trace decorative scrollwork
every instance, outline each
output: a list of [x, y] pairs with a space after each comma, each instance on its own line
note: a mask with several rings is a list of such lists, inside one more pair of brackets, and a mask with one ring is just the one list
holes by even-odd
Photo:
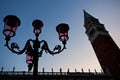
[[56, 45], [54, 49], [52, 50], [56, 51], [54, 50], [60, 51], [61, 50], [61, 46], [60, 45]]
[[[40, 52], [38, 51], [38, 54], [40, 58], [42, 56], [43, 51], [45, 51], [47, 53], [51, 54], [51, 55], [59, 54], [60, 52], [62, 52], [63, 50], [66, 49], [65, 45], [67, 44], [63, 43], [63, 47], [61, 47], [61, 45], [57, 45], [53, 48], [53, 50], [50, 50], [47, 43], [45, 40], [39, 41], [38, 40], [32, 40], [32, 39], [30, 39], [26, 42], [25, 47], [21, 50], [19, 48], [18, 44], [14, 42], [14, 43], [11, 43], [11, 45], [9, 46], [9, 41], [8, 40], [6, 41], [6, 45], [10, 51], [12, 51], [13, 53], [20, 54], [24, 53], [25, 51], [28, 51], [31, 52], [33, 56], [36, 52], [34, 52], [34, 49], [36, 47], [36, 48], [41, 48]], [[30, 45], [30, 41], [33, 42], [33, 48], [31, 47], [31, 45]], [[41, 45], [41, 47], [37, 45]], [[36, 43], [35, 42], [36, 41]], [[38, 42], [37, 42], [38, 41]], [[37, 44], [36, 43], [37, 43]]]
[[19, 49], [19, 47], [17, 43], [11, 43], [11, 48], [14, 49]]
[[8, 49], [14, 53], [19, 54], [21, 54], [25, 52], [28, 45], [30, 41], [32, 41], [30, 38], [26, 43], [24, 48], [21, 50], [19, 48], [18, 44], [13, 42], [14, 43], [11, 43], [10, 47], [9, 44], [9, 40], [6, 40], [6, 42], [5, 47], [6, 45]]
[[53, 55], [57, 54], [61, 52], [65, 49], [66, 49], [65, 46], [65, 44], [62, 45], [64, 45], [62, 49], [60, 45], [56, 45], [54, 49], [53, 47], [53, 51], [50, 50], [46, 41], [44, 40], [43, 40], [39, 43], [43, 43], [42, 48], [41, 46], [42, 52], [44, 49], [45, 52], [50, 54]]

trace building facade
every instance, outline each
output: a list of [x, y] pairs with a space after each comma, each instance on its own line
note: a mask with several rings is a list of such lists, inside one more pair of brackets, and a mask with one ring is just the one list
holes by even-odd
[[84, 12], [84, 26], [86, 30], [86, 33], [90, 41], [95, 52], [99, 62], [104, 72], [105, 73], [109, 74], [113, 76], [115, 80], [120, 80], [120, 50], [113, 40], [108, 32], [105, 28], [104, 25], [99, 22], [98, 19], [95, 18], [89, 14], [85, 11]]
[[[111, 76], [106, 74], [104, 74], [100, 72], [38, 72], [37, 80], [113, 80]], [[0, 72], [0, 80], [33, 80], [33, 73], [32, 72], [18, 71], [2, 71], [4, 72]]]

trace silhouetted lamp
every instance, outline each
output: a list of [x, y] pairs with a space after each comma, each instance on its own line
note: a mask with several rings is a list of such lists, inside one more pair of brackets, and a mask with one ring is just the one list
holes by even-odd
[[26, 58], [26, 62], [28, 65], [28, 71], [32, 71], [31, 70], [33, 66], [33, 56], [32, 55], [28, 55], [27, 53]]
[[68, 34], [69, 27], [68, 24], [63, 23], [59, 24], [56, 28], [56, 32], [57, 31], [59, 36], [59, 40], [63, 42], [63, 43], [67, 43], [65, 42], [69, 39]]
[[26, 57], [26, 63], [29, 64], [33, 64], [33, 56], [27, 54]]
[[9, 38], [9, 39], [14, 36], [15, 36], [16, 30], [19, 25], [20, 25], [20, 21], [18, 17], [14, 15], [9, 15], [5, 17], [3, 21], [4, 21], [4, 29], [3, 34], [7, 37], [5, 38]]
[[41, 20], [37, 20], [37, 19], [33, 21], [32, 24], [34, 28], [33, 32], [37, 35], [39, 35], [41, 32], [41, 30], [43, 26], [43, 22]]
[[3, 33], [5, 36], [6, 43], [5, 45], [10, 51], [19, 55], [24, 53], [25, 51], [26, 55], [26, 62], [28, 65], [28, 71], [31, 71], [33, 66], [33, 80], [37, 80], [38, 66], [38, 60], [39, 60], [38, 58], [42, 56], [43, 52], [49, 53], [49, 54], [53, 55], [61, 53], [65, 48], [66, 50], [66, 41], [69, 39], [68, 34], [69, 27], [68, 24], [63, 23], [59, 24], [56, 28], [56, 32], [57, 31], [59, 36], [59, 40], [62, 41], [63, 45], [63, 47], [60, 46], [62, 45], [56, 45], [53, 49], [53, 50], [50, 49], [48, 45], [47, 41], [43, 40], [40, 41], [38, 37], [39, 37], [39, 35], [41, 32], [42, 26], [43, 28], [43, 23], [42, 21], [37, 19], [32, 22], [32, 25], [34, 29], [33, 30], [33, 31], [35, 35], [36, 39], [29, 39], [27, 40], [25, 45], [23, 49], [19, 49], [19, 48], [18, 44], [14, 42], [12, 43], [10, 43], [10, 38], [15, 36], [17, 28], [18, 28], [19, 25], [20, 27], [20, 23], [21, 23], [18, 17], [14, 15], [9, 15], [7, 16], [3, 19], [4, 23], [4, 28]]

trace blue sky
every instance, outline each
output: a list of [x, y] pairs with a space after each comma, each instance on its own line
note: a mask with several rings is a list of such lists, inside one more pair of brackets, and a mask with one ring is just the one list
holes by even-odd
[[0, 67], [4, 66], [4, 70], [12, 70], [13, 67], [16, 67], [16, 70], [21, 71], [27, 71], [27, 65], [25, 61], [27, 55], [23, 54], [18, 56], [19, 55], [14, 54], [7, 49], [4, 45], [5, 43], [4, 36], [2, 33], [4, 25], [3, 20], [3, 18], [7, 15], [16, 15], [20, 18], [21, 22], [21, 26], [17, 29], [16, 36], [11, 39], [11, 42], [17, 42], [22, 50], [25, 44], [28, 39], [33, 39], [35, 38], [33, 32], [32, 21], [36, 19], [39, 19], [43, 21], [44, 25], [42, 29], [42, 32], [39, 37], [40, 40], [44, 40], [43, 39], [47, 41], [51, 49], [56, 45], [61, 43], [58, 38], [58, 35], [56, 31], [56, 26], [60, 23], [65, 23], [69, 24], [70, 27], [69, 36], [70, 37], [67, 43], [67, 49], [65, 50], [60, 54], [58, 54], [54, 56], [44, 53], [40, 59], [39, 57], [39, 71], [42, 71], [43, 66], [44, 67], [46, 72], [47, 71], [51, 71], [51, 68], [54, 68], [54, 71], [59, 71], [59, 67], [63, 69], [63, 71], [67, 71], [68, 68], [70, 68], [70, 71], [74, 71], [76, 69], [80, 72], [82, 67], [86, 72], [90, 68], [92, 72], [96, 68], [99, 72], [101, 68], [95, 54], [90, 42], [88, 39], [87, 35], [85, 33], [85, 28], [83, 27], [84, 23], [84, 19], [83, 10], [84, 9], [93, 16], [99, 19], [100, 22], [103, 23], [118, 46], [120, 47], [120, 14], [120, 4], [120, 0], [33, 0], [0, 0], [0, 40], [1, 44], [0, 49]]

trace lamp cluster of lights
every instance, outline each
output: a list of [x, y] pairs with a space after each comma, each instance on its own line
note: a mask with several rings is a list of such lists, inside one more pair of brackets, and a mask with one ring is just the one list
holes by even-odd
[[[57, 54], [61, 52], [65, 49], [66, 49], [66, 41], [69, 39], [68, 34], [69, 28], [68, 24], [64, 23], [62, 23], [58, 25], [57, 24], [56, 31], [57, 31], [59, 36], [59, 40], [62, 41], [63, 45], [63, 47], [62, 49], [60, 45], [56, 45], [54, 49], [51, 51], [48, 46], [47, 42], [44, 40], [39, 41], [38, 36], [39, 38], [39, 35], [41, 32], [43, 26], [43, 22], [41, 20], [37, 19], [32, 22], [32, 25], [34, 29], [33, 28], [34, 35], [35, 33], [36, 39], [34, 40], [31, 39], [27, 40], [27, 41], [24, 48], [21, 50], [20, 51], [19, 47], [17, 43], [11, 43], [11, 45], [9, 45], [9, 40], [10, 42], [11, 37], [14, 37], [16, 33], [16, 31], [18, 27], [19, 25], [20, 27], [21, 22], [19, 18], [17, 16], [13, 15], [9, 15], [7, 16], [3, 19], [4, 23], [4, 28], [3, 33], [5, 36], [6, 43], [5, 46], [7, 46], [8, 49], [14, 53], [19, 54], [21, 54], [25, 52], [27, 54], [26, 59], [27, 64], [28, 62], [29, 71], [31, 70], [33, 65], [34, 65], [35, 68], [35, 64], [33, 63], [37, 63], [34, 61], [38, 61], [38, 58], [41, 57], [41, 56], [43, 52], [44, 51], [50, 53], [52, 55]], [[31, 46], [31, 42], [33, 43]], [[40, 48], [41, 50], [38, 49]]]

